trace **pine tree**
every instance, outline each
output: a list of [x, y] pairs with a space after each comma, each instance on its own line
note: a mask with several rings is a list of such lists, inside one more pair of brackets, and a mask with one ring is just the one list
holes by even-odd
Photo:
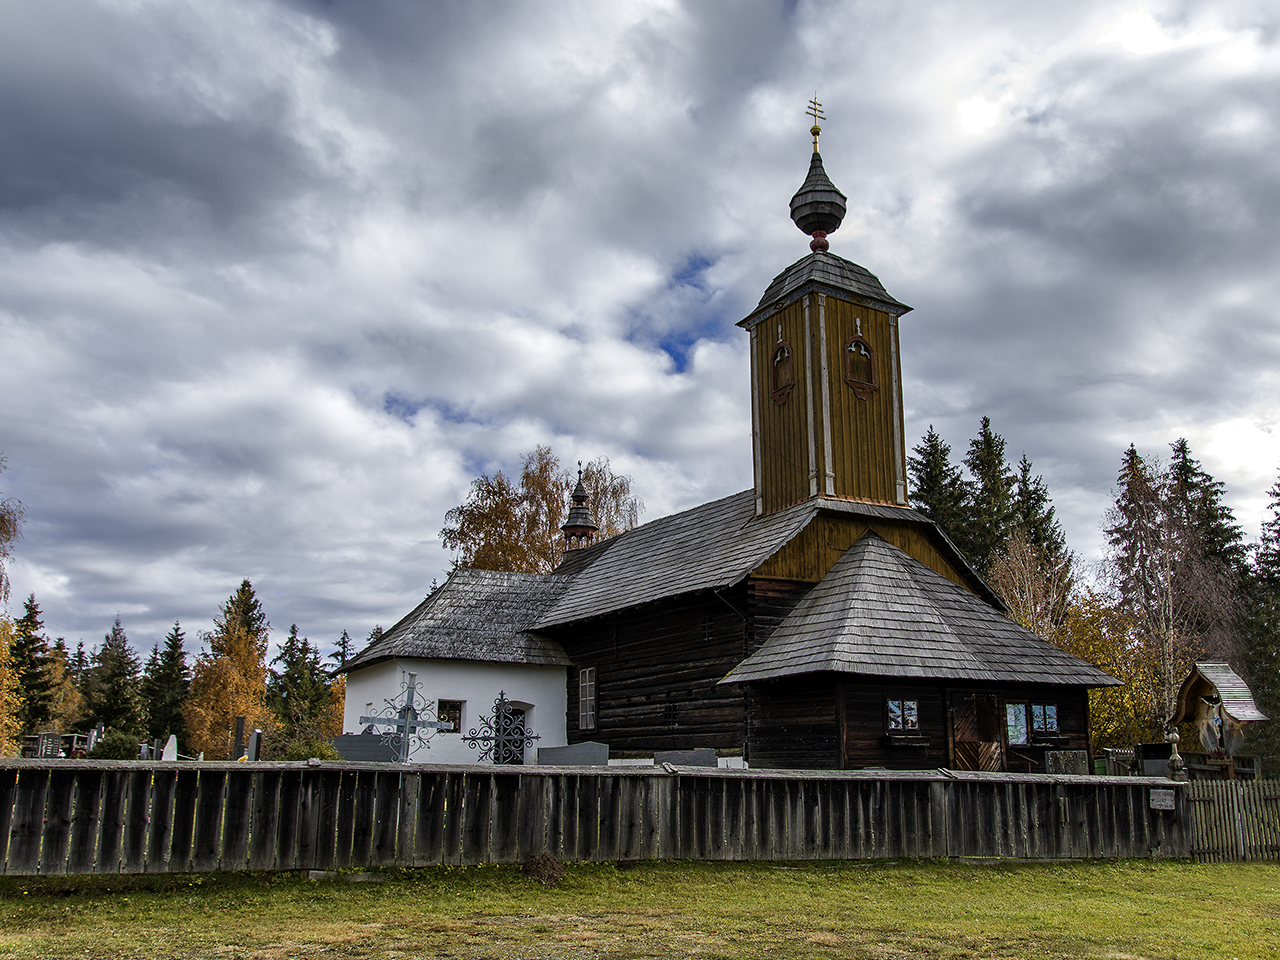
[[270, 626], [249, 580], [245, 579], [222, 607], [214, 622], [215, 630], [206, 636], [210, 649], [197, 658], [193, 672], [189, 698], [183, 710], [188, 732], [188, 749], [202, 752], [210, 759], [228, 759], [230, 755], [236, 717], [245, 716], [247, 730], [258, 728], [268, 730], [272, 725], [272, 715], [266, 703], [266, 655]]
[[963, 551], [967, 552], [968, 545], [961, 542], [968, 533], [972, 491], [972, 485], [964, 479], [959, 468], [951, 462], [951, 446], [944, 441], [931, 424], [922, 442], [913, 448], [913, 456], [908, 456], [908, 467], [911, 477], [910, 503], [913, 508], [939, 525]]
[[1019, 463], [1012, 505], [1012, 523], [1014, 527], [1023, 531], [1028, 542], [1036, 547], [1042, 548], [1055, 557], [1059, 557], [1066, 553], [1065, 536], [1055, 516], [1056, 509], [1052, 504], [1050, 496], [1042, 475], [1032, 475], [1032, 463], [1024, 453]]
[[89, 680], [92, 661], [91, 654], [86, 652], [84, 641], [80, 640], [77, 645], [76, 651], [71, 660], [70, 671], [77, 688], [83, 696], [86, 690]]
[[95, 653], [86, 703], [87, 720], [90, 726], [101, 723], [105, 728], [118, 730], [133, 735], [141, 736], [145, 729], [145, 710], [141, 695], [141, 667], [122, 627], [121, 618], [117, 616], [109, 633], [105, 635], [102, 645]]
[[1201, 462], [1193, 458], [1186, 438], [1180, 438], [1170, 445], [1173, 452], [1168, 468], [1173, 487], [1173, 494], [1200, 536], [1202, 550], [1205, 555], [1237, 572], [1243, 571], [1247, 565], [1248, 551], [1245, 545], [1243, 529], [1236, 521], [1232, 510], [1221, 501], [1226, 492], [1225, 484], [1209, 475], [1202, 467]]
[[50, 652], [48, 639], [42, 632], [43, 624], [39, 605], [32, 594], [25, 600], [23, 616], [14, 622], [15, 639], [11, 649], [12, 664], [22, 702], [18, 715], [22, 735], [30, 735], [45, 730], [53, 718], [53, 690], [50, 675]]
[[337, 649], [329, 657], [335, 660], [339, 665], [344, 664], [351, 656], [354, 651], [354, 643], [347, 630], [344, 629], [338, 641]]
[[964, 461], [973, 479], [971, 505], [966, 532], [962, 538], [969, 549], [969, 557], [980, 573], [987, 574], [994, 559], [1012, 532], [1014, 517], [1013, 498], [1016, 482], [1005, 456], [1006, 440], [991, 429], [990, 417], [983, 416], [979, 435], [972, 440]]
[[[299, 637], [297, 625], [293, 624], [280, 652], [272, 661], [273, 666], [267, 685], [267, 699], [277, 719], [282, 738], [287, 742], [297, 739], [315, 739], [330, 702], [330, 683], [323, 668], [319, 649], [310, 644], [306, 637]], [[281, 665], [279, 670], [274, 669], [275, 664]]]
[[187, 735], [183, 709], [190, 694], [191, 678], [184, 648], [185, 636], [177, 620], [166, 636], [164, 648], [155, 645], [144, 671], [142, 690], [148, 706], [148, 738], [153, 739], [167, 739], [169, 735], [176, 735], [180, 744], [185, 745]]

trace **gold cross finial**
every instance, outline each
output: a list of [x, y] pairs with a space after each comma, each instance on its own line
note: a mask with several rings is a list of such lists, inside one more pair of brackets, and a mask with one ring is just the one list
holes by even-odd
[[813, 118], [814, 123], [810, 131], [814, 139], [814, 152], [818, 153], [818, 138], [821, 132], [821, 128], [818, 122], [826, 119], [822, 109], [821, 103], [817, 100], [815, 91], [815, 96], [809, 103], [809, 109], [805, 112]]

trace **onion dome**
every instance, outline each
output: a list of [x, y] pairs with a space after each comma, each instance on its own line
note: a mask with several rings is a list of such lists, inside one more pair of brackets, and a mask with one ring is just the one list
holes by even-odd
[[791, 218], [802, 231], [812, 236], [811, 249], [816, 251], [829, 249], [825, 236], [838, 229], [846, 212], [845, 195], [837, 189], [825, 172], [820, 153], [816, 150], [816, 141], [808, 175], [802, 186], [790, 200]]
[[577, 549], [590, 545], [599, 527], [595, 522], [588, 504], [588, 496], [582, 481], [582, 468], [579, 462], [578, 481], [571, 495], [572, 503], [565, 523], [561, 528], [565, 538], [565, 550]]

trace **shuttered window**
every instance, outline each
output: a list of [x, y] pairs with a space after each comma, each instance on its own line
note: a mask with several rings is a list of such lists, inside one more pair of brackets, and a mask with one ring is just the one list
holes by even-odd
[[580, 730], [592, 730], [596, 729], [597, 706], [596, 673], [596, 667], [584, 667], [579, 669], [578, 726]]

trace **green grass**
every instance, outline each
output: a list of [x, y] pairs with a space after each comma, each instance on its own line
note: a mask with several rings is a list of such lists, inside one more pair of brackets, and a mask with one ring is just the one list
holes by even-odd
[[1280, 953], [1280, 865], [1217, 865], [1146, 861], [976, 865], [926, 861], [771, 864], [643, 863], [625, 871], [612, 864], [569, 865], [560, 887], [549, 891], [511, 867], [440, 868], [391, 872], [388, 882], [355, 884], [290, 874], [0, 879], [0, 957], [281, 958], [285, 957], [616, 958], [654, 957], [759, 958], [939, 957], [1271, 958]]

